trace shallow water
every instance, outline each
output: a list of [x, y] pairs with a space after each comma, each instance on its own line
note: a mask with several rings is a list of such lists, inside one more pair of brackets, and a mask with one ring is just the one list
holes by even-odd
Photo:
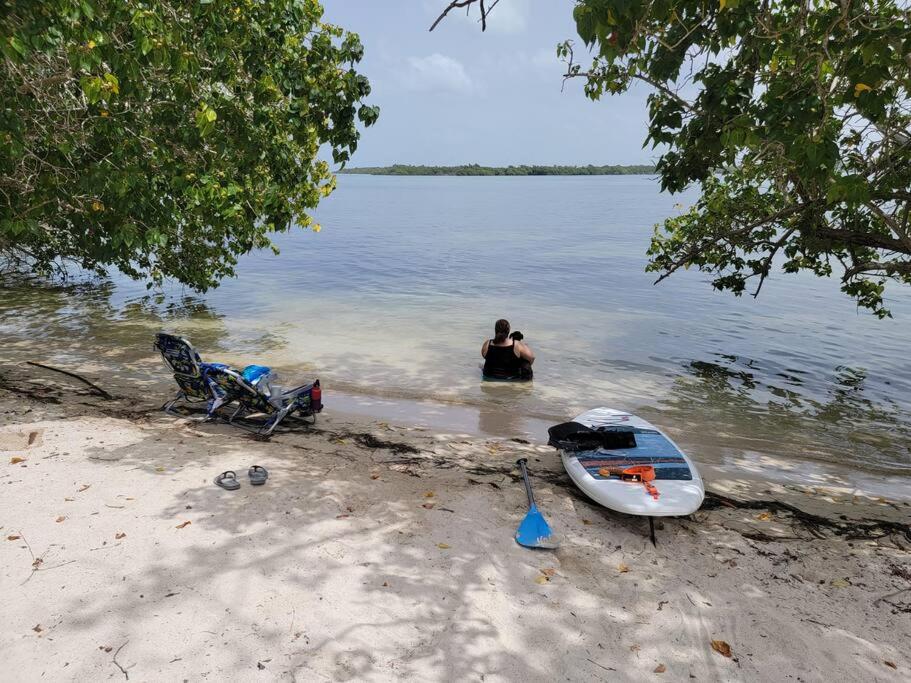
[[[323, 232], [279, 235], [280, 257], [261, 252], [242, 259], [239, 277], [202, 296], [174, 286], [149, 295], [143, 285], [117, 278], [113, 283], [66, 289], [29, 287], [0, 290], [1, 334], [8, 351], [31, 335], [64, 356], [128, 354], [131, 364], [147, 357], [152, 333], [162, 328], [189, 336], [206, 358], [270, 364], [287, 376], [319, 373], [330, 405], [332, 388], [376, 399], [428, 399], [470, 407], [481, 433], [525, 436], [531, 428], [601, 405], [629, 409], [668, 429], [698, 461], [749, 460], [771, 455], [793, 462], [833, 463], [885, 474], [911, 474], [911, 371], [905, 355], [911, 324], [911, 292], [892, 287], [890, 305], [896, 319], [880, 321], [860, 311], [837, 288], [837, 283], [802, 275], [774, 275], [757, 299], [714, 292], [700, 273], [682, 272], [656, 287], [644, 269], [651, 226], [677, 211], [687, 197], [662, 196], [652, 178], [636, 176], [592, 177], [448, 178], [341, 176], [338, 190], [317, 213]], [[538, 353], [533, 386], [480, 383], [480, 346], [499, 317], [507, 317]]]

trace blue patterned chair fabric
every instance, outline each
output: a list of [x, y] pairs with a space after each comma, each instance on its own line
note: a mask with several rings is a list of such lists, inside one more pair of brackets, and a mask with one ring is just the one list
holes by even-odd
[[160, 353], [164, 362], [171, 370], [180, 390], [175, 398], [165, 404], [162, 409], [169, 411], [174, 404], [181, 400], [189, 402], [209, 402], [208, 411], [209, 415], [227, 402], [228, 397], [214, 390], [208, 379], [208, 372], [213, 368], [223, 366], [218, 363], [203, 363], [199, 355], [188, 340], [174, 335], [158, 333], [153, 348]]

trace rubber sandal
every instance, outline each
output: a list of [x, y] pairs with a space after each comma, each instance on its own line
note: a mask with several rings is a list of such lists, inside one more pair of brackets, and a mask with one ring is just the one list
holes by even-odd
[[266, 469], [258, 465], [253, 465], [248, 471], [248, 475], [250, 479], [250, 483], [253, 485], [263, 485], [266, 481], [269, 475]]
[[236, 473], [233, 471], [226, 471], [214, 478], [214, 483], [220, 487], [229, 490], [236, 490], [240, 488], [240, 484], [236, 478]]

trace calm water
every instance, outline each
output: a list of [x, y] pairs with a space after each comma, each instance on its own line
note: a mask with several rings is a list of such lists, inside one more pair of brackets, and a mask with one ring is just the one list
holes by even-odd
[[[911, 368], [906, 357], [911, 321], [911, 292], [891, 289], [893, 320], [877, 321], [837, 291], [837, 283], [800, 275], [774, 275], [758, 300], [714, 292], [700, 273], [682, 272], [656, 287], [644, 268], [652, 225], [675, 213], [688, 198], [660, 195], [653, 180], [645, 177], [413, 178], [342, 176], [337, 191], [318, 212], [323, 232], [280, 235], [281, 257], [257, 253], [242, 260], [239, 277], [202, 297], [176, 287], [150, 295], [142, 285], [124, 281], [76, 290], [0, 290], [1, 334], [7, 340], [33, 335], [77, 355], [98, 344], [147, 350], [152, 332], [163, 327], [189, 336], [206, 356], [277, 365], [286, 376], [319, 372], [330, 398], [332, 389], [381, 397], [426, 398], [478, 406], [481, 431], [521, 430], [521, 418], [561, 419], [598, 404], [630, 409], [668, 428], [700, 459], [783, 457], [793, 460], [857, 464], [876, 473], [911, 474]], [[479, 382], [480, 347], [498, 317], [507, 317], [537, 352], [534, 386], [489, 385]]]

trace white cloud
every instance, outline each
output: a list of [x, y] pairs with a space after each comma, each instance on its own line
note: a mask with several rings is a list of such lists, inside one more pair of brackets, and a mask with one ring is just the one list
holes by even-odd
[[[528, 0], [500, 0], [489, 14], [487, 22], [487, 30], [497, 33], [514, 34], [524, 32], [527, 26], [527, 19], [529, 8]], [[478, 13], [475, 18], [479, 20], [480, 14]]]
[[462, 63], [457, 60], [439, 53], [434, 53], [425, 57], [408, 57], [407, 62], [407, 68], [402, 76], [403, 84], [410, 89], [429, 91], [448, 91], [462, 93], [467, 93], [473, 91], [475, 85], [466, 72]]

